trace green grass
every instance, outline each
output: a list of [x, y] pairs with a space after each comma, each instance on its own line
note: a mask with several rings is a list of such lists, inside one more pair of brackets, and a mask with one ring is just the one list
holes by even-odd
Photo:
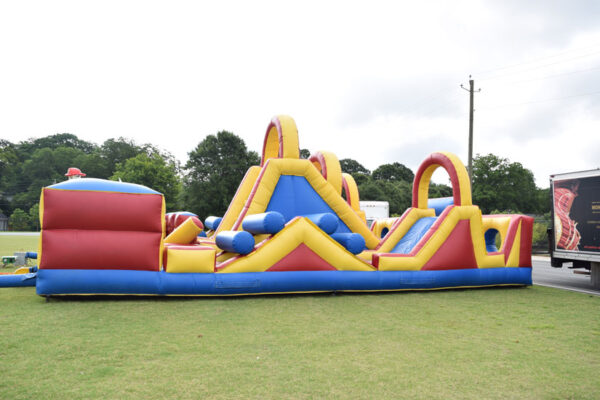
[[143, 399], [322, 398], [415, 398], [432, 399], [463, 398], [522, 399], [555, 398], [592, 399], [600, 397], [600, 380], [595, 377], [600, 365], [600, 298], [542, 287], [371, 294], [312, 295], [221, 298], [76, 297], [52, 299], [49, 303], [35, 295], [35, 288], [0, 288], [0, 399], [120, 398]]
[[[25, 252], [29, 251], [34, 252], [38, 252], [38, 246], [39, 236], [11, 235], [0, 235], [0, 256], [12, 256], [16, 252]], [[11, 272], [16, 269], [12, 267], [3, 268], [0, 261], [0, 272]], [[27, 264], [31, 266], [36, 264], [35, 260], [30, 260]]]

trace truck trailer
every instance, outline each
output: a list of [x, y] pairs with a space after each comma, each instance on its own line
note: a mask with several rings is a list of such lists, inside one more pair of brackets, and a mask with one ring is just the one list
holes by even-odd
[[600, 169], [585, 171], [556, 174], [550, 176], [550, 189], [552, 200], [552, 227], [548, 230], [551, 261], [551, 266], [558, 268], [562, 267], [564, 263], [572, 263], [573, 268], [589, 270], [593, 287], [600, 290]]

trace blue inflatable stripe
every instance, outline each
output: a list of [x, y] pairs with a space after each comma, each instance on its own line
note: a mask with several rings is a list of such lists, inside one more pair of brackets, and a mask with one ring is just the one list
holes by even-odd
[[237, 273], [180, 273], [174, 274], [163, 272], [143, 271], [107, 270], [39, 270], [37, 280], [37, 294], [42, 295], [69, 294], [136, 294], [159, 295], [225, 295], [296, 292], [369, 291], [409, 290], [510, 285], [531, 285], [531, 268], [501, 268], [471, 269], [434, 271], [301, 271], [279, 272]]
[[427, 207], [429, 208], [433, 208], [435, 211], [435, 215], [438, 216], [449, 206], [453, 205], [454, 201], [453, 197], [445, 197], [441, 198], [436, 198], [428, 199], [428, 202]]
[[397, 244], [391, 252], [391, 253], [406, 254], [410, 253], [414, 247], [430, 228], [436, 220], [436, 217], [425, 217], [416, 221], [413, 225]]
[[162, 194], [145, 186], [131, 183], [122, 182], [107, 180], [92, 178], [83, 178], [81, 179], [77, 179], [69, 180], [52, 185], [47, 187], [53, 189], [72, 190], [91, 191], [114, 192], [136, 194]]
[[14, 274], [0, 275], [0, 287], [23, 287], [36, 286], [36, 273], [28, 273], [26, 274]]

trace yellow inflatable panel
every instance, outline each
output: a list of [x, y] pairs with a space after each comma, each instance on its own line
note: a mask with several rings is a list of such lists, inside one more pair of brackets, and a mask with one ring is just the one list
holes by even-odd
[[216, 250], [208, 247], [192, 246], [166, 246], [166, 272], [171, 273], [213, 273], [215, 269]]
[[197, 239], [197, 236], [202, 230], [193, 220], [192, 218], [187, 218], [184, 222], [172, 231], [164, 240], [165, 243], [170, 244], [189, 244], [193, 242]]

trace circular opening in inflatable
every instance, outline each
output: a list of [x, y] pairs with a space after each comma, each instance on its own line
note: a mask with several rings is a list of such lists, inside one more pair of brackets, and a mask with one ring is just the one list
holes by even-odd
[[501, 248], [502, 244], [502, 239], [499, 231], [494, 228], [489, 228], [484, 234], [486, 246], [487, 253], [496, 252]]
[[382, 238], [386, 236], [390, 230], [386, 227], [381, 230], [381, 232], [380, 237]]

